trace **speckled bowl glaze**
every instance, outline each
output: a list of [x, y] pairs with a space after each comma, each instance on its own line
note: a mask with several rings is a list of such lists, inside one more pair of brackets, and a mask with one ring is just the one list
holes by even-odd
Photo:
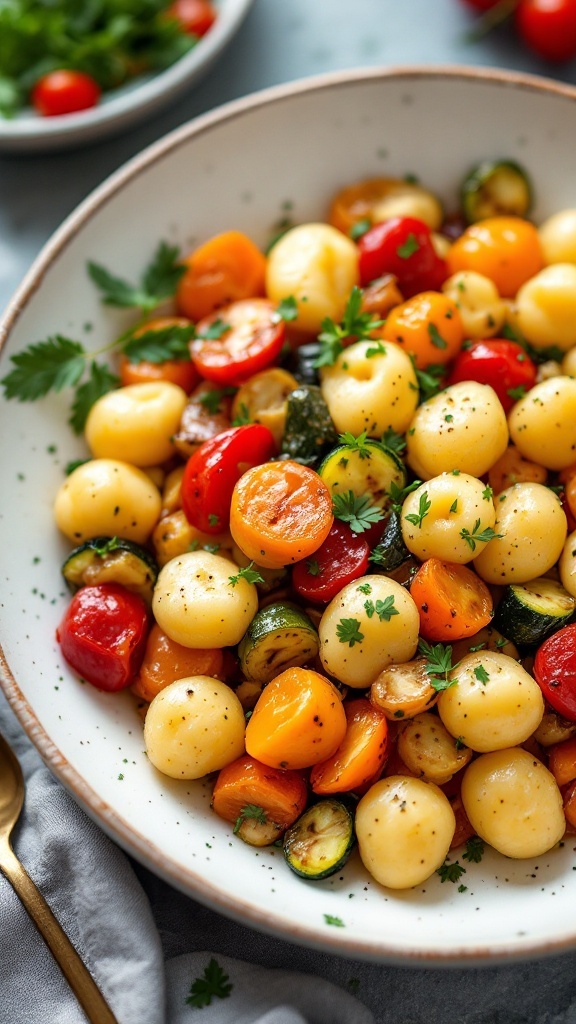
[[34, 152], [58, 150], [83, 145], [116, 134], [141, 122], [157, 113], [203, 77], [233, 38], [254, 0], [215, 0], [219, 17], [212, 28], [193, 49], [164, 71], [139, 77], [119, 88], [106, 93], [97, 106], [80, 112], [58, 117], [41, 117], [27, 107], [11, 119], [0, 118], [0, 152]]
[[[289, 871], [278, 848], [255, 850], [234, 839], [231, 828], [210, 812], [210, 784], [174, 782], [157, 774], [143, 754], [142, 724], [129, 694], [107, 695], [79, 683], [61, 660], [54, 633], [67, 601], [59, 569], [67, 548], [52, 522], [52, 502], [66, 463], [85, 454], [67, 428], [68, 399], [57, 396], [32, 405], [0, 404], [1, 555], [0, 660], [5, 694], [48, 765], [101, 827], [131, 854], [181, 890], [232, 917], [297, 942], [360, 958], [430, 963], [481, 962], [560, 951], [576, 945], [576, 838], [536, 861], [513, 861], [487, 852], [480, 864], [466, 864], [465, 892], [436, 876], [410, 892], [385, 891], [367, 876], [356, 854], [341, 873], [319, 883], [305, 883]], [[534, 180], [537, 221], [557, 209], [576, 205], [576, 187], [571, 169], [576, 128], [576, 90], [533, 78], [488, 71], [405, 69], [343, 73], [279, 88], [236, 102], [181, 128], [143, 153], [101, 186], [64, 224], [40, 255], [5, 314], [0, 329], [3, 346], [0, 375], [6, 374], [10, 354], [57, 331], [99, 349], [127, 326], [126, 316], [101, 305], [84, 269], [88, 258], [135, 279], [162, 238], [185, 249], [220, 230], [237, 227], [264, 245], [288, 209], [294, 222], [322, 219], [334, 190], [363, 176], [415, 174], [451, 207], [464, 172], [479, 158], [507, 156], [523, 163]]]

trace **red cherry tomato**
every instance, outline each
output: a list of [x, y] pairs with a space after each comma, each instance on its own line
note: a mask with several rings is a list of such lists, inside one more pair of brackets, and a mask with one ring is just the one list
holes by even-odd
[[329, 602], [345, 585], [367, 573], [370, 548], [364, 537], [354, 534], [347, 524], [335, 519], [328, 535], [314, 554], [309, 558], [297, 563], [293, 568], [292, 583], [298, 594], [307, 600], [325, 603]]
[[515, 15], [517, 28], [525, 44], [540, 56], [549, 61], [565, 61], [576, 55], [576, 0], [520, 0]]
[[286, 330], [285, 321], [278, 318], [275, 305], [266, 299], [254, 298], [234, 302], [199, 321], [196, 327], [198, 338], [192, 343], [191, 352], [193, 361], [200, 374], [207, 379], [225, 385], [236, 385], [269, 366], [279, 354], [284, 343]]
[[101, 93], [100, 86], [92, 77], [82, 72], [64, 69], [60, 69], [48, 73], [40, 78], [36, 83], [31, 94], [31, 101], [34, 108], [43, 116], [56, 116], [79, 111], [93, 107], [98, 103]]
[[424, 222], [412, 217], [394, 217], [375, 225], [364, 234], [358, 242], [360, 282], [363, 288], [374, 280], [388, 273], [394, 274], [404, 298], [409, 298], [422, 291], [439, 290], [448, 273], [445, 261], [438, 256], [433, 244], [430, 230]]
[[216, 12], [209, 0], [175, 0], [168, 9], [167, 14], [173, 17], [179, 22], [182, 29], [185, 33], [200, 37], [206, 34], [216, 19]]
[[561, 629], [545, 641], [538, 650], [534, 662], [534, 675], [547, 701], [560, 715], [571, 721], [576, 721], [576, 623]]
[[103, 691], [112, 692], [125, 688], [133, 681], [144, 655], [148, 631], [148, 611], [142, 598], [119, 585], [111, 583], [84, 587], [75, 594], [57, 630], [56, 636], [65, 658], [75, 671], [94, 686]]
[[480, 11], [484, 11], [488, 10], [496, 5], [501, 0], [461, 0], [465, 5], [473, 8]]
[[489, 385], [493, 388], [506, 412], [523, 395], [516, 389], [523, 388], [527, 391], [536, 383], [537, 367], [518, 343], [502, 339], [493, 339], [471, 343], [469, 348], [461, 351], [454, 362], [448, 383], [450, 385], [470, 380]]
[[248, 469], [271, 460], [277, 449], [272, 432], [262, 424], [248, 424], [226, 430], [202, 444], [193, 454], [187, 462], [181, 486], [182, 507], [186, 517], [192, 525], [203, 532], [215, 534], [224, 531], [229, 523], [232, 495], [236, 482]]

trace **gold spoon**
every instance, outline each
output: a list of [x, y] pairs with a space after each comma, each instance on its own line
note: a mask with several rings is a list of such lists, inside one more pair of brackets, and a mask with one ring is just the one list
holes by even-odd
[[118, 1024], [117, 1018], [113, 1014], [89, 972], [37, 888], [12, 850], [10, 836], [22, 809], [24, 798], [24, 780], [19, 762], [7, 742], [0, 733], [0, 869], [11, 884], [53, 955], [91, 1024]]

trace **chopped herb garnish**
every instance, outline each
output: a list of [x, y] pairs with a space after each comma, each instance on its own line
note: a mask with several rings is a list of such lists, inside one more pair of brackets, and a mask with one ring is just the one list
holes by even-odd
[[420, 402], [424, 402], [437, 394], [441, 391], [446, 372], [445, 366], [438, 364], [432, 364], [426, 367], [426, 370], [421, 370], [415, 366], [413, 357], [411, 357], [413, 363], [419, 391]]
[[185, 1000], [187, 1004], [200, 1009], [210, 1005], [214, 997], [222, 999], [229, 997], [233, 987], [229, 981], [229, 977], [213, 957], [209, 962], [208, 966], [204, 969], [203, 976], [195, 979], [191, 986], [189, 995]]
[[360, 220], [353, 224], [349, 232], [350, 238], [355, 241], [358, 241], [371, 227], [371, 221], [366, 218], [361, 220]]
[[406, 450], [406, 442], [404, 437], [400, 434], [396, 432], [391, 428], [388, 428], [383, 435], [381, 439], [381, 443], [384, 447], [393, 452], [400, 455]]
[[443, 883], [448, 881], [454, 883], [458, 882], [462, 875], [466, 872], [466, 868], [460, 865], [458, 861], [452, 863], [446, 862], [436, 871]]
[[456, 683], [456, 679], [449, 680], [448, 676], [460, 663], [452, 664], [452, 646], [439, 643], [432, 646], [420, 638], [418, 645], [418, 652], [426, 658], [425, 670], [430, 679], [430, 683], [433, 689], [440, 691], [448, 688]]
[[338, 623], [336, 627], [336, 633], [338, 638], [341, 643], [347, 643], [351, 648], [357, 643], [361, 643], [365, 637], [360, 631], [360, 623], [357, 619], [349, 618], [343, 618]]
[[473, 529], [471, 533], [467, 528], [463, 528], [460, 532], [460, 536], [467, 542], [472, 551], [475, 551], [477, 543], [486, 543], [494, 539], [498, 539], [503, 536], [498, 534], [489, 526], [480, 532], [481, 520], [478, 518], [475, 522]]
[[255, 820], [261, 824], [267, 824], [267, 815], [263, 808], [259, 805], [247, 804], [242, 809], [240, 814], [236, 820], [233, 830], [233, 834], [237, 834], [243, 822], [247, 820]]
[[437, 328], [433, 323], [428, 323], [428, 332], [432, 345], [440, 350], [444, 350], [448, 347], [447, 343], [440, 334]]
[[240, 403], [236, 414], [232, 421], [232, 426], [239, 426], [251, 423], [252, 422], [249, 410], [245, 403]]
[[89, 459], [76, 459], [78, 460], [73, 460], [67, 463], [64, 469], [65, 475], [68, 476], [76, 470], [80, 466], [91, 460]]
[[220, 520], [219, 516], [211, 512], [208, 516], [208, 522], [211, 527], [215, 527], [219, 525]]
[[317, 560], [313, 559], [307, 559], [306, 564], [308, 573], [313, 576], [317, 576], [320, 574], [321, 570], [320, 566]]
[[377, 600], [375, 603], [370, 599], [363, 604], [368, 618], [372, 618], [375, 613], [380, 621], [385, 621], [389, 622], [392, 616], [400, 614], [394, 606], [394, 596], [390, 595], [383, 600]]
[[209, 414], [214, 415], [220, 411], [221, 404], [224, 398], [234, 395], [237, 389], [232, 387], [226, 387], [222, 389], [212, 389], [201, 394], [198, 399], [200, 403], [206, 410]]
[[344, 923], [341, 918], [328, 914], [324, 914], [324, 919], [326, 924], [338, 927], [345, 927]]
[[466, 843], [466, 850], [462, 856], [470, 862], [477, 863], [481, 862], [485, 849], [484, 841], [479, 836], [471, 836]]
[[491, 501], [493, 497], [493, 490], [491, 486], [487, 485], [482, 492], [482, 498], [487, 501]]
[[458, 887], [458, 892], [461, 893], [468, 891], [468, 887], [463, 884], [460, 884]]
[[135, 286], [113, 275], [102, 265], [89, 261], [87, 265], [89, 275], [101, 292], [104, 304], [122, 308], [137, 308], [147, 315], [164, 300], [174, 295], [179, 281], [186, 269], [185, 265], [179, 261], [179, 249], [162, 241], [157, 248], [152, 260], [143, 273], [139, 285]]
[[321, 348], [318, 356], [313, 364], [315, 368], [334, 365], [338, 357], [344, 349], [344, 341], [348, 339], [363, 340], [370, 336], [371, 332], [383, 325], [384, 321], [369, 313], [361, 312], [362, 302], [362, 290], [355, 285], [349, 298], [341, 325], [337, 325], [329, 318], [325, 318], [322, 324], [322, 330], [318, 337]]
[[252, 584], [259, 583], [265, 583], [264, 579], [260, 573], [252, 568], [254, 563], [251, 560], [248, 565], [239, 570], [238, 574], [229, 577], [229, 585], [235, 587], [241, 579], [243, 579]]
[[526, 393], [526, 388], [523, 384], [519, 386], [514, 388], [507, 389], [506, 394], [510, 397], [515, 401], [522, 399]]
[[360, 592], [367, 595], [371, 593], [372, 589], [371, 585], [368, 583], [358, 585], [357, 590]]
[[474, 675], [478, 681], [485, 685], [486, 685], [490, 678], [489, 674], [482, 664], [474, 668]]
[[460, 750], [464, 748], [465, 744], [463, 738], [459, 736], [455, 738], [455, 746], [457, 750]]
[[289, 296], [281, 300], [272, 318], [275, 322], [282, 320], [288, 322], [290, 322], [296, 319], [298, 315], [298, 310], [297, 301], [294, 296]]
[[419, 487], [423, 482], [419, 480], [416, 480], [402, 488], [397, 485], [395, 481], [391, 481], [390, 488], [386, 493], [391, 502], [391, 510], [398, 513], [401, 511], [402, 505], [407, 495]]
[[109, 371], [107, 366], [91, 361], [89, 371], [88, 378], [76, 388], [74, 400], [71, 409], [71, 414], [68, 421], [74, 432], [79, 435], [83, 432], [89, 412], [97, 400], [110, 391], [115, 389], [120, 383], [119, 378]]
[[396, 248], [396, 254], [402, 259], [407, 259], [419, 250], [420, 246], [414, 233], [410, 232], [404, 242]]
[[347, 432], [340, 434], [338, 439], [340, 443], [351, 451], [358, 452], [360, 459], [370, 459], [371, 453], [368, 443], [367, 431], [363, 431], [357, 438], [351, 432]]
[[137, 335], [132, 334], [122, 350], [131, 363], [138, 364], [144, 361], [156, 364], [160, 364], [168, 360], [175, 360], [190, 361], [189, 342], [195, 337], [195, 329], [193, 325], [181, 326], [173, 325], [164, 328], [146, 331]]
[[428, 514], [431, 507], [431, 502], [428, 498], [428, 494], [426, 490], [420, 495], [418, 513], [414, 513], [404, 516], [405, 520], [416, 527], [421, 528], [423, 520]]
[[218, 317], [207, 326], [203, 333], [197, 335], [198, 338], [205, 340], [219, 340], [231, 329], [231, 325], [225, 322], [220, 318]]
[[359, 534], [368, 529], [371, 525], [384, 520], [384, 513], [380, 507], [371, 504], [371, 496], [366, 494], [358, 496], [350, 489], [347, 493], [334, 495], [332, 499], [334, 516], [341, 521], [348, 523], [354, 533]]
[[101, 546], [94, 545], [93, 550], [101, 557], [105, 557], [105, 555], [116, 550], [120, 547], [120, 543], [118, 537], [112, 537]]
[[458, 499], [455, 499], [451, 506], [450, 507], [450, 513], [456, 513], [457, 511]]

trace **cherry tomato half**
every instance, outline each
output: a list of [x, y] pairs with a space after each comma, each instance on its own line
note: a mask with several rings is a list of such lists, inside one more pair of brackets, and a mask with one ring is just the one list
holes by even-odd
[[32, 90], [31, 97], [32, 106], [43, 116], [56, 116], [88, 109], [96, 105], [100, 99], [101, 89], [97, 82], [90, 76], [82, 72], [65, 69], [60, 69], [48, 73], [39, 79]]
[[225, 385], [236, 385], [269, 366], [280, 353], [285, 339], [286, 326], [284, 320], [278, 318], [274, 304], [266, 299], [256, 298], [236, 301], [222, 308], [197, 323], [197, 339], [192, 343], [191, 352], [193, 361], [200, 374], [207, 379]]
[[78, 674], [100, 690], [114, 692], [124, 688], [133, 682], [145, 652], [148, 630], [148, 611], [142, 598], [119, 585], [110, 583], [83, 587], [74, 596], [55, 635], [60, 644], [63, 656]]
[[387, 273], [394, 274], [400, 289], [406, 299], [422, 291], [439, 290], [448, 273], [445, 261], [438, 256], [433, 244], [429, 227], [423, 221], [410, 217], [394, 217], [375, 225], [363, 235], [358, 244], [360, 282], [363, 287]]
[[182, 507], [188, 521], [199, 530], [212, 534], [220, 533], [228, 527], [232, 495], [235, 484], [245, 471], [270, 460], [276, 452], [274, 437], [268, 428], [260, 424], [248, 424], [226, 430], [202, 444], [187, 462], [181, 486]]
[[516, 9], [516, 25], [522, 39], [528, 47], [546, 60], [562, 62], [576, 56], [576, 0], [521, 0]]
[[576, 721], [576, 623], [562, 628], [545, 641], [538, 650], [534, 662], [534, 675], [547, 701], [560, 715], [571, 721]]
[[328, 603], [348, 583], [366, 574], [368, 567], [370, 548], [364, 537], [354, 534], [348, 525], [335, 519], [328, 535], [311, 558], [299, 562], [294, 565], [292, 579], [293, 587], [304, 599], [316, 602]]
[[216, 11], [208, 0], [175, 0], [168, 9], [167, 14], [177, 20], [185, 33], [201, 37], [206, 34], [216, 20]]
[[469, 348], [460, 352], [454, 363], [448, 383], [450, 385], [470, 380], [489, 385], [494, 389], [506, 413], [522, 395], [521, 388], [527, 391], [536, 383], [537, 368], [520, 345], [515, 342], [502, 339], [491, 339], [473, 342]]

